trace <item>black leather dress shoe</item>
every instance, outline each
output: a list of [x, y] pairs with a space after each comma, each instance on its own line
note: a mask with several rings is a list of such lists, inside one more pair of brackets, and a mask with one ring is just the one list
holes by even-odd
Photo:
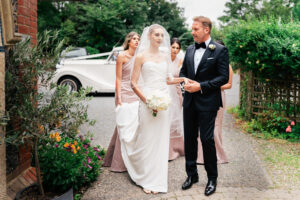
[[193, 176], [188, 176], [185, 182], [183, 183], [182, 188], [184, 190], [189, 189], [193, 184], [198, 182], [199, 180], [198, 174]]
[[209, 180], [206, 186], [205, 191], [205, 195], [208, 196], [212, 194], [216, 191], [217, 181], [215, 180]]

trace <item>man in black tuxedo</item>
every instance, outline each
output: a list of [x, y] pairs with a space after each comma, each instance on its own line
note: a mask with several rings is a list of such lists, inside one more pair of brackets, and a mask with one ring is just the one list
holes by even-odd
[[185, 82], [185, 91], [183, 103], [184, 127], [184, 140], [187, 178], [182, 187], [183, 190], [190, 188], [192, 184], [198, 182], [197, 163], [196, 165], [198, 147], [197, 136], [200, 127], [200, 136], [203, 149], [204, 165], [207, 173], [208, 181], [205, 190], [205, 195], [209, 195], [215, 192], [216, 188], [218, 174], [217, 167], [217, 161], [216, 150], [214, 140], [214, 128], [217, 112], [222, 103], [220, 87], [228, 82], [229, 76], [229, 61], [228, 50], [223, 46], [211, 40], [210, 34], [212, 26], [210, 19], [202, 16], [193, 18], [192, 33], [195, 43], [187, 48], [182, 67], [180, 73], [180, 77], [185, 77], [189, 80]]

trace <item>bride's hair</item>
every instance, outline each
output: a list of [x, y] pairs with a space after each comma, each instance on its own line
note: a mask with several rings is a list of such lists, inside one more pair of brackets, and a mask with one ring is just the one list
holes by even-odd
[[131, 32], [127, 34], [124, 41], [123, 46], [124, 50], [127, 50], [129, 48], [129, 44], [132, 38], [136, 35], [139, 37], [141, 36], [137, 33], [135, 32]]
[[161, 25], [157, 24], [154, 24], [150, 26], [149, 29], [149, 35], [151, 35], [154, 31], [154, 30], [158, 29], [162, 29], [163, 31], [163, 27]]

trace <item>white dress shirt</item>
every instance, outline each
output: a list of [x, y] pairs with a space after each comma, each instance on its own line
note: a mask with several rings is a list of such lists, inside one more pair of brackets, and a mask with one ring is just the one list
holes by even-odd
[[196, 49], [194, 56], [194, 63], [195, 73], [196, 75], [197, 69], [204, 54], [211, 40], [211, 37], [209, 37], [209, 39], [205, 41], [206, 47], [206, 49], [202, 48]]

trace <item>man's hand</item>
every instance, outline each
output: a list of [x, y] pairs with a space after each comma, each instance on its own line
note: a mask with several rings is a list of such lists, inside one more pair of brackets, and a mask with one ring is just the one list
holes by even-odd
[[184, 86], [185, 91], [190, 92], [188, 93], [192, 93], [196, 92], [201, 91], [201, 88], [200, 83], [196, 82], [197, 81], [191, 80], [189, 78], [188, 83], [187, 82]]

